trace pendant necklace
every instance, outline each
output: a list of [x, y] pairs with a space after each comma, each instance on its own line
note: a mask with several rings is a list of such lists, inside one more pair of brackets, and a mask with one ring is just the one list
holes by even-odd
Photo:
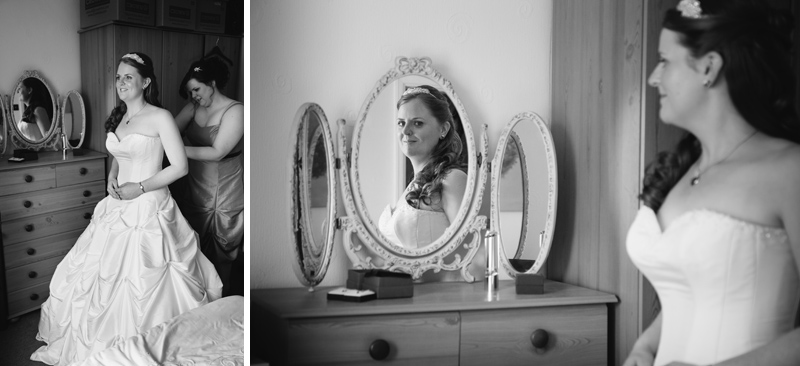
[[135, 114], [130, 117], [129, 117], [125, 123], [126, 125], [130, 123], [129, 122], [145, 108], [147, 104], [147, 102], [145, 102], [144, 106], [141, 107]]
[[700, 171], [699, 166], [699, 160], [696, 169], [697, 173], [690, 181], [690, 185], [694, 186], [700, 183], [700, 179], [702, 174], [706, 172], [712, 167], [721, 163], [728, 159], [737, 149], [758, 133], [758, 129], [751, 134], [740, 142], [722, 159], [708, 166], [704, 170]]

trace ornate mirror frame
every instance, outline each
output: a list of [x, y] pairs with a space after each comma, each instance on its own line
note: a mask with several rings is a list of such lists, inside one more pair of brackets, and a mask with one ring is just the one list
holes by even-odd
[[[77, 100], [80, 107], [81, 119], [80, 124], [81, 122], [80, 141], [74, 146], [69, 143], [68, 137], [64, 138], [65, 147], [72, 149], [79, 149], [82, 145], [84, 141], [86, 129], [86, 113], [84, 100], [78, 90], [70, 90], [62, 100], [60, 111], [60, 128], [65, 137], [67, 128], [63, 125], [66, 123], [66, 115], [67, 107], [70, 102], [69, 98], [73, 95], [77, 97]], [[75, 121], [74, 117], [76, 112], [73, 108], [73, 128]]]
[[[323, 110], [316, 103], [305, 103], [299, 109], [294, 119], [292, 129], [291, 149], [292, 153], [289, 165], [290, 214], [289, 218], [293, 241], [292, 242], [295, 257], [292, 263], [295, 274], [302, 284], [309, 287], [309, 292], [324, 279], [331, 259], [337, 222], [336, 217], [336, 197], [337, 189], [334, 147], [331, 130]], [[310, 191], [313, 162], [317, 158], [327, 158], [326, 171], [328, 184], [327, 189], [327, 211], [325, 219], [327, 223], [321, 243], [317, 245], [314, 240], [310, 215]], [[308, 118], [311, 113], [317, 114], [320, 124], [314, 131], [308, 131]], [[325, 144], [325, 157], [315, 157], [313, 152], [320, 138]], [[312, 141], [309, 145], [309, 133]]]
[[[471, 126], [465, 109], [449, 81], [433, 68], [431, 58], [416, 58], [398, 57], [393, 67], [379, 79], [361, 107], [353, 132], [352, 149], [348, 152], [345, 134], [345, 121], [340, 120], [338, 143], [339, 161], [345, 162], [345, 166], [339, 169], [345, 208], [348, 216], [340, 219], [344, 233], [344, 249], [356, 269], [378, 268], [409, 273], [415, 279], [419, 279], [425, 271], [460, 271], [464, 281], [471, 282], [475, 280], [468, 268], [480, 246], [481, 232], [486, 226], [486, 217], [477, 215], [481, 205], [483, 189], [488, 173], [488, 161], [483, 161], [489, 146], [486, 137], [487, 126], [483, 124], [481, 152], [476, 151]], [[424, 247], [412, 249], [402, 247], [388, 240], [380, 231], [368, 212], [361, 190], [361, 173], [358, 169], [361, 136], [370, 108], [381, 92], [397, 80], [410, 75], [422, 76], [437, 84], [446, 92], [459, 114], [468, 146], [468, 174], [466, 191], [456, 219], [439, 239]], [[353, 241], [354, 232], [360, 241]], [[471, 241], [464, 242], [471, 233]], [[460, 248], [465, 249], [460, 253], [455, 253]]]
[[7, 148], [9, 144], [7, 132], [8, 128], [9, 120], [9, 114], [7, 113], [7, 109], [9, 104], [6, 99], [6, 96], [0, 94], [0, 158], [4, 155]]
[[[544, 234], [539, 253], [532, 267], [524, 272], [517, 271], [510, 263], [507, 253], [501, 248], [499, 252], [500, 263], [511, 277], [515, 277], [520, 273], [538, 273], [545, 262], [551, 247], [556, 217], [557, 189], [557, 166], [554, 145], [551, 133], [547, 125], [540, 116], [532, 112], [522, 112], [513, 117], [504, 129], [498, 142], [496, 151], [492, 161], [491, 188], [491, 213], [493, 226], [497, 226], [500, 220], [499, 197], [500, 179], [502, 168], [503, 156], [505, 152], [507, 143], [511, 140], [519, 141], [519, 137], [513, 131], [514, 127], [521, 122], [526, 123], [530, 121], [536, 125], [542, 139], [546, 154], [548, 179], [547, 190], [547, 211]], [[521, 253], [524, 248], [524, 244], [527, 230], [531, 189], [526, 164], [526, 156], [520, 143], [518, 150], [523, 177], [523, 212], [522, 233], [520, 239], [522, 244], [518, 246], [515, 257]]]
[[[11, 97], [12, 101], [9, 105], [9, 115], [11, 116], [10, 131], [10, 138], [15, 146], [25, 149], [45, 149], [49, 147], [55, 149], [56, 145], [60, 143], [60, 135], [58, 103], [58, 99], [47, 82], [39, 72], [35, 70], [26, 70], [18, 80], [18, 82]], [[20, 89], [23, 81], [28, 78], [34, 78], [40, 81], [46, 88], [51, 97], [53, 114], [51, 117], [51, 127], [41, 141], [32, 140], [25, 136], [19, 129], [12, 110], [13, 99]]]

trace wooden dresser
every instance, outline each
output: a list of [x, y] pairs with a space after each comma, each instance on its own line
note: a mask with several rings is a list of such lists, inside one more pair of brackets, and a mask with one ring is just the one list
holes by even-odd
[[105, 184], [106, 175], [104, 160], [107, 155], [83, 149], [84, 155], [74, 156], [72, 152], [67, 154], [67, 160], [62, 160], [62, 152], [40, 152], [38, 160], [16, 163], [9, 162], [6, 157], [0, 161], [0, 227], [3, 249], [3, 273], [5, 277], [7, 314], [3, 319], [12, 318], [39, 308], [49, 294], [48, 285], [57, 265], [73, 245], [89, 223], [95, 206], [106, 194]]
[[483, 282], [469, 283], [438, 283], [416, 284], [413, 298], [376, 300], [360, 303], [326, 300], [326, 294], [331, 288], [319, 288], [314, 293], [302, 288], [251, 290], [251, 356], [267, 360], [272, 365], [351, 365], [384, 363], [399, 365], [603, 365], [608, 361], [608, 304], [618, 302], [614, 295], [547, 280], [544, 295], [516, 295], [514, 281], [500, 281], [496, 296], [489, 298]]

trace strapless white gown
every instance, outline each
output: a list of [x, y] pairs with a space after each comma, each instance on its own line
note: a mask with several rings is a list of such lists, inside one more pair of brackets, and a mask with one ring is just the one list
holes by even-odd
[[[118, 200], [108, 196], [96, 205], [90, 224], [58, 266], [50, 283], [50, 296], [42, 306], [37, 339], [47, 342], [32, 355], [31, 359], [53, 365], [66, 365], [81, 360], [173, 318], [178, 315], [220, 298], [222, 284], [211, 262], [200, 252], [197, 235], [189, 226], [166, 187], [143, 194], [132, 200]], [[105, 147], [117, 158], [119, 166], [118, 184], [145, 180], [161, 170], [164, 150], [159, 138], [136, 134], [128, 135], [121, 141], [112, 133], [108, 133]]]
[[768, 343], [793, 329], [800, 291], [800, 281], [787, 234], [784, 229], [764, 226], [748, 222], [712, 210], [694, 210], [677, 217], [663, 233], [656, 215], [650, 208], [642, 206], [628, 233], [627, 248], [630, 258], [653, 285], [657, 292], [662, 306], [662, 331], [654, 365], [662, 365], [675, 361], [697, 364], [713, 364], [750, 351]]
[[387, 204], [379, 219], [379, 230], [391, 241], [399, 245], [412, 249], [424, 247], [433, 242], [444, 234], [450, 223], [446, 215], [443, 211], [434, 211], [418, 209], [409, 205], [405, 199], [405, 191], [394, 210]]

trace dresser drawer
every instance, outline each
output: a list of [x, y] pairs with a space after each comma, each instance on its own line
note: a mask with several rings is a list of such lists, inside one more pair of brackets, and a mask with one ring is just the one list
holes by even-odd
[[58, 187], [60, 187], [101, 180], [105, 179], [105, 162], [102, 160], [89, 160], [77, 162], [62, 164], [56, 166], [56, 182]]
[[62, 233], [14, 245], [5, 246], [4, 251], [6, 268], [9, 269], [43, 260], [49, 258], [60, 256], [64, 256], [73, 246], [84, 230], [75, 230], [68, 232]]
[[[607, 363], [607, 304], [522, 309], [518, 310], [495, 310], [462, 312], [460, 365], [567, 365], [602, 365]], [[548, 340], [542, 348], [535, 348], [532, 343], [532, 336], [536, 331], [539, 336], [546, 332]]]
[[376, 344], [383, 340], [388, 343], [389, 349], [388, 356], [382, 361], [397, 365], [458, 365], [459, 341], [459, 316], [457, 312], [449, 313], [407, 314], [394, 315], [292, 320], [288, 326], [288, 364], [297, 365], [311, 365], [315, 364], [334, 365], [358, 365], [375, 363], [369, 351], [372, 344]]
[[38, 308], [46, 300], [49, 295], [49, 281], [46, 283], [40, 284], [34, 287], [11, 293], [8, 296], [8, 308], [9, 318], [12, 318]]
[[56, 170], [54, 165], [44, 166], [16, 169], [5, 171], [0, 174], [0, 196], [3, 196], [27, 192], [37, 191], [56, 187]]
[[3, 244], [7, 246], [30, 241], [70, 231], [86, 228], [90, 222], [94, 209], [96, 205], [88, 205], [75, 209], [59, 211], [51, 213], [7, 221], [2, 224], [2, 232]]
[[63, 256], [48, 259], [11, 269], [6, 270], [7, 290], [9, 293], [44, 283], [49, 283], [57, 266], [63, 258]]
[[43, 191], [27, 193], [11, 196], [6, 196], [0, 197], [0, 210], [3, 222], [7, 221], [51, 212], [76, 207], [87, 205], [93, 206], [105, 196], [105, 181], [97, 181], [83, 185], [62, 187]]

